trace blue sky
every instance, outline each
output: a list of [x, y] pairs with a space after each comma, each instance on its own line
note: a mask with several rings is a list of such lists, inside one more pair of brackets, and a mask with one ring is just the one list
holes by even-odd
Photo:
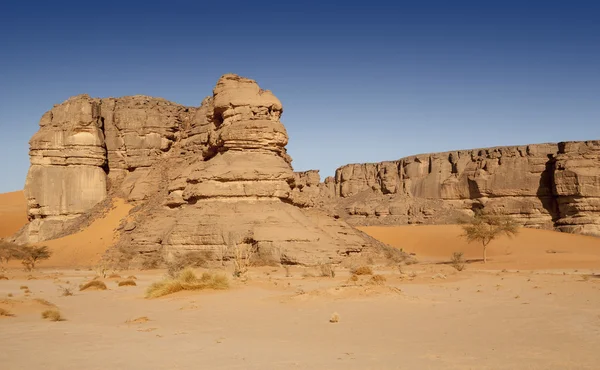
[[283, 121], [291, 138], [288, 148], [295, 170], [320, 169], [322, 179], [343, 164], [391, 160], [413, 154], [479, 147], [600, 138], [600, 1], [411, 1], [321, 2], [245, 1], [213, 2], [172, 0], [168, 2], [106, 1], [99, 2], [75, 1], [4, 1], [0, 9], [0, 192], [22, 189], [28, 166], [28, 140], [37, 129], [41, 114], [71, 96], [83, 93], [101, 97], [141, 94], [161, 97], [189, 106], [198, 106], [222, 74], [233, 73], [256, 79], [263, 88], [272, 90], [284, 105]]

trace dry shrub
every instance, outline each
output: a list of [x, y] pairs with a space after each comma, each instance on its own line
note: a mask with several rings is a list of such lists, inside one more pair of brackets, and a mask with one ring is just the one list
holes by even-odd
[[110, 279], [120, 279], [121, 277], [121, 276], [115, 273], [112, 274], [107, 277]]
[[125, 279], [130, 280], [137, 280], [137, 277], [132, 275], [129, 276]]
[[351, 269], [351, 273], [355, 275], [372, 275], [373, 273], [372, 267], [364, 265], [362, 266], [356, 267]]
[[14, 296], [13, 295], [12, 293], [8, 293], [7, 295], [9, 298]]
[[179, 272], [189, 267], [206, 267], [209, 261], [213, 258], [214, 252], [211, 250], [207, 250], [205, 251], [196, 251], [179, 254], [177, 254], [173, 257], [171, 261], [167, 262], [167, 273], [171, 278], [175, 278]]
[[25, 290], [24, 291], [25, 294], [29, 294], [32, 292], [28, 289], [27, 289]]
[[15, 315], [11, 313], [7, 310], [3, 308], [0, 308], [0, 316], [10, 317]]
[[49, 301], [41, 298], [37, 298], [33, 300], [45, 306], [52, 307], [56, 307], [56, 305]]
[[357, 282], [359, 279], [357, 275], [353, 274], [353, 276], [352, 274], [349, 280], [353, 282]]
[[175, 278], [168, 278], [162, 281], [153, 283], [146, 291], [146, 298], [155, 298], [178, 292], [184, 290], [201, 290], [208, 289], [223, 290], [229, 288], [229, 282], [226, 276], [205, 272], [199, 279], [189, 267], [179, 273]]
[[118, 286], [137, 286], [136, 282], [133, 280], [125, 280], [118, 283]]
[[124, 323], [131, 324], [135, 324], [144, 323], [150, 321], [150, 320], [147, 316], [143, 316], [133, 319], [128, 320]]
[[373, 275], [369, 280], [367, 283], [371, 285], [384, 285], [386, 281], [386, 280], [385, 276], [381, 275]]
[[338, 313], [336, 312], [334, 312], [329, 320], [330, 323], [338, 323], [340, 319], [340, 317]]
[[72, 296], [73, 294], [72, 289], [67, 287], [64, 287], [60, 286], [59, 288], [61, 292], [61, 296]]
[[58, 321], [65, 321], [65, 320], [62, 316], [59, 310], [55, 309], [51, 309], [43, 311], [41, 315], [43, 319], [47, 319], [51, 321], [57, 322]]
[[93, 280], [81, 286], [79, 290], [82, 291], [90, 289], [97, 290], [106, 290], [107, 288], [106, 284], [103, 282], [99, 280]]
[[0, 280], [9, 280], [8, 277], [2, 274], [0, 274]]
[[323, 277], [329, 277], [334, 278], [335, 276], [335, 272], [334, 267], [330, 264], [320, 264], [320, 276]]
[[23, 285], [21, 286], [20, 287], [21, 290], [25, 290], [29, 289], [28, 286]]
[[463, 256], [463, 252], [454, 252], [452, 255], [450, 264], [453, 267], [458, 271], [460, 271], [464, 270], [465, 266], [465, 261]]

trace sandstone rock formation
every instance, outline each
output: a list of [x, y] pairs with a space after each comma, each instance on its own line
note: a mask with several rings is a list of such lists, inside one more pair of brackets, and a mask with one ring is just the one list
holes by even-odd
[[85, 95], [75, 97], [55, 107], [41, 118], [40, 131], [31, 139], [31, 165], [26, 184], [30, 223], [18, 237], [22, 241], [42, 241], [69, 232], [108, 198], [122, 197], [135, 206], [120, 230], [120, 238], [106, 258], [119, 259], [126, 258], [137, 264], [155, 261], [157, 256], [167, 259], [186, 251], [205, 251], [215, 258], [227, 259], [235, 246], [250, 245], [265, 258], [289, 264], [312, 264], [324, 262], [339, 262], [343, 257], [372, 250], [375, 242], [345, 223], [313, 207], [316, 197], [321, 195], [318, 173], [294, 173], [285, 147], [288, 141], [287, 133], [280, 119], [283, 110], [281, 102], [269, 91], [260, 89], [255, 81], [231, 74], [221, 77], [212, 94], [197, 108], [185, 107], [159, 99], [141, 96], [119, 98], [95, 99]]
[[321, 204], [325, 208], [333, 209], [354, 225], [454, 222], [461, 213], [469, 213], [480, 208], [484, 213], [512, 215], [524, 226], [540, 228], [555, 228], [564, 231], [600, 236], [600, 141], [587, 141], [467, 150], [413, 156], [390, 162], [345, 165], [336, 171], [332, 198], [331, 181], [319, 185], [321, 198], [311, 200]]

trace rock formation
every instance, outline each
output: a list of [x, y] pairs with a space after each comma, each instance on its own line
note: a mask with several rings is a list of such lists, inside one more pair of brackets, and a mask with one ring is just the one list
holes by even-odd
[[388, 162], [345, 165], [336, 171], [335, 179], [329, 179], [317, 186], [319, 197], [311, 200], [325, 208], [333, 209], [350, 223], [358, 225], [380, 224], [433, 223], [453, 222], [462, 213], [470, 213], [479, 208], [485, 213], [511, 215], [526, 227], [553, 228], [563, 231], [600, 236], [600, 141], [587, 141], [480, 149], [419, 155]]
[[106, 199], [118, 196], [135, 205], [128, 220], [122, 225], [118, 242], [109, 254], [110, 258], [128, 258], [138, 264], [156, 260], [157, 256], [167, 259], [186, 251], [205, 251], [215, 258], [228, 258], [236, 246], [250, 245], [265, 258], [289, 264], [312, 264], [324, 262], [339, 262], [343, 257], [372, 250], [374, 242], [347, 224], [311, 206], [320, 190], [318, 173], [294, 173], [285, 147], [288, 141], [287, 133], [280, 119], [283, 110], [281, 102], [269, 91], [260, 89], [255, 81], [230, 74], [220, 78], [213, 92], [198, 108], [185, 107], [159, 99], [141, 96], [119, 98], [95, 99], [85, 95], [75, 97], [55, 107], [41, 118], [40, 130], [30, 141], [31, 166], [26, 183], [30, 222], [18, 237], [22, 241], [40, 241], [50, 239], [68, 231]]

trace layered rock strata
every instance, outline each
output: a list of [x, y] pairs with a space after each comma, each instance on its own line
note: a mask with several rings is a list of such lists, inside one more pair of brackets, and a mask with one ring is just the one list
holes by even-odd
[[251, 245], [263, 258], [290, 264], [313, 264], [325, 262], [340, 262], [342, 258], [369, 250], [373, 242], [343, 221], [338, 220], [315, 208], [309, 208], [318, 194], [309, 191], [319, 190], [319, 176], [294, 173], [286, 149], [288, 135], [280, 119], [283, 109], [281, 102], [269, 91], [261, 89], [255, 81], [230, 74], [219, 79], [211, 97], [206, 98], [198, 108], [185, 107], [160, 99], [138, 96], [121, 98], [95, 99], [85, 95], [72, 98], [49, 111], [40, 122], [40, 130], [31, 140], [31, 166], [27, 179], [26, 192], [29, 202], [30, 223], [19, 237], [25, 241], [47, 240], [59, 234], [74, 220], [108, 197], [122, 196], [135, 206], [128, 220], [122, 225], [119, 238], [111, 257], [127, 255], [134, 264], [142, 264], [160, 257], [167, 260], [182, 252], [203, 251], [217, 259], [230, 259], [235, 247]]
[[599, 206], [600, 182], [600, 141], [586, 141], [466, 150], [413, 156], [394, 161], [363, 164], [352, 164], [341, 167], [336, 171], [335, 179], [319, 185], [321, 197], [311, 201], [323, 204], [325, 208], [333, 209], [354, 224], [389, 224], [453, 222], [463, 213], [471, 213], [476, 209], [481, 209], [484, 213], [509, 215], [515, 218], [524, 226], [539, 228], [554, 228], [564, 231], [600, 236], [600, 210]]

